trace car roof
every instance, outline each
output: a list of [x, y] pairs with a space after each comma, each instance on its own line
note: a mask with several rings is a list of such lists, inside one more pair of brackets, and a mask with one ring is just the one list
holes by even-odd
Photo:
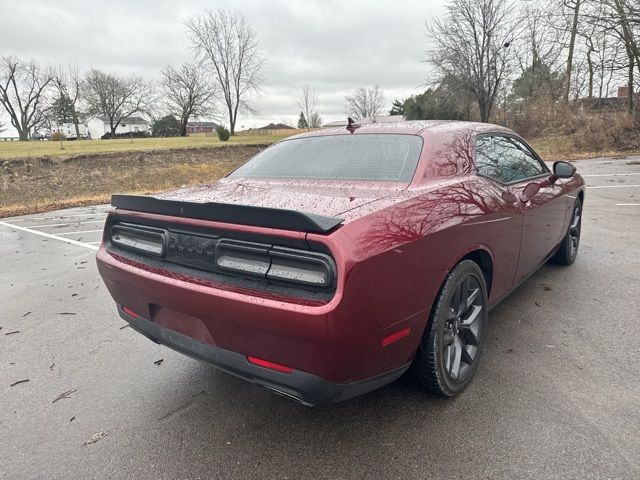
[[[368, 134], [372, 133], [385, 134], [398, 134], [421, 135], [425, 133], [434, 133], [432, 134], [472, 131], [476, 133], [489, 132], [500, 132], [513, 134], [514, 132], [504, 127], [492, 124], [473, 122], [445, 120], [415, 120], [413, 121], [408, 121], [384, 123], [374, 123], [364, 124], [355, 130], [354, 134]], [[343, 135], [348, 135], [351, 133], [344, 127], [328, 128], [300, 134], [287, 138], [291, 139], [320, 136]]]

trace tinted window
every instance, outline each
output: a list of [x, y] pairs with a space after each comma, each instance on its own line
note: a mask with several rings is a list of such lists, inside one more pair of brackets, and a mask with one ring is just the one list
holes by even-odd
[[547, 169], [543, 165], [522, 142], [510, 137], [496, 136], [482, 136], [477, 139], [476, 146], [476, 169], [478, 173], [497, 180], [503, 183], [510, 183], [547, 173]]
[[233, 177], [326, 179], [352, 180], [391, 181], [410, 182], [416, 169], [422, 147], [422, 137], [409, 135], [375, 134], [362, 134], [360, 135], [347, 135], [308, 137], [283, 141], [261, 152], [229, 176]]

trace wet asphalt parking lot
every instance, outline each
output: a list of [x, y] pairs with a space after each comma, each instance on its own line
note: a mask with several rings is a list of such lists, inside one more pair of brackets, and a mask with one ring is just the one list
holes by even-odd
[[572, 267], [545, 266], [492, 312], [486, 347], [474, 381], [463, 395], [451, 401], [425, 396], [400, 382], [354, 400], [326, 407], [307, 408], [222, 373], [150, 341], [125, 326], [97, 273], [95, 255], [108, 206], [77, 208], [0, 220], [0, 477], [10, 479], [169, 478], [297, 478], [374, 479], [391, 478], [640, 479], [640, 158], [586, 160], [575, 162], [590, 188], [587, 192], [579, 257]]

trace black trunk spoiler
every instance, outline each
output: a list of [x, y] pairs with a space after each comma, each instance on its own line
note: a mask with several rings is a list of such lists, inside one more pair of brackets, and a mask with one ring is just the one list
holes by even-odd
[[281, 209], [222, 203], [200, 203], [161, 199], [150, 196], [122, 195], [111, 195], [111, 205], [116, 208], [133, 211], [230, 223], [288, 230], [321, 233], [327, 233], [343, 222], [342, 218], [323, 216], [307, 212]]

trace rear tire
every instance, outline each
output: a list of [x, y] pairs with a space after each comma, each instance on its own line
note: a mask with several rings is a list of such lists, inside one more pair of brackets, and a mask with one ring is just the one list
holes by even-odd
[[572, 217], [566, 234], [558, 250], [551, 260], [554, 263], [561, 265], [571, 265], [575, 260], [578, 252], [581, 230], [582, 208], [582, 200], [578, 197], [575, 202], [573, 209]]
[[449, 274], [432, 309], [428, 324], [411, 366], [408, 371], [408, 377], [420, 390], [433, 392], [446, 397], [452, 397], [462, 392], [471, 381], [480, 357], [487, 327], [488, 316], [486, 283], [480, 267], [473, 260], [463, 260]]

